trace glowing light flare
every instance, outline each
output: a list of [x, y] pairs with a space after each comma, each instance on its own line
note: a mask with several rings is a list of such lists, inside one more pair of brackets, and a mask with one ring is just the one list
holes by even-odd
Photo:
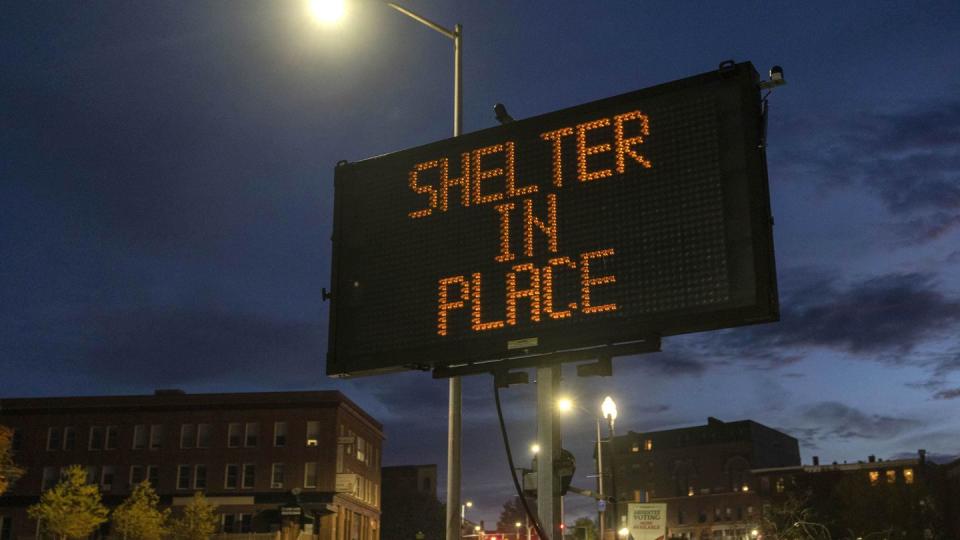
[[566, 397], [562, 397], [557, 400], [556, 405], [558, 411], [564, 413], [570, 412], [573, 408], [574, 404], [571, 398]]
[[345, 0], [308, 0], [308, 10], [311, 16], [317, 21], [323, 24], [332, 25], [337, 23], [342, 20], [345, 14]]
[[601, 405], [601, 410], [603, 417], [607, 419], [612, 422], [616, 420], [617, 416], [617, 407], [611, 396], [606, 396], [603, 401]]

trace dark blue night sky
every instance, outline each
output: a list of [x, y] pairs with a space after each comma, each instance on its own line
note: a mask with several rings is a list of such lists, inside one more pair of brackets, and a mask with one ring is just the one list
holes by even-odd
[[[340, 388], [386, 424], [386, 463], [445, 463], [446, 384], [419, 373], [338, 382], [324, 377], [328, 306], [320, 301], [320, 288], [329, 286], [333, 167], [341, 159], [356, 160], [445, 138], [452, 132], [452, 48], [448, 40], [374, 1], [355, 1], [338, 27], [324, 27], [308, 17], [304, 1], [222, 1], [192, 2], [5, 2], [0, 13], [0, 397], [146, 393], [171, 386], [195, 392]], [[789, 83], [771, 95], [769, 164], [782, 309], [781, 323], [665, 339], [662, 353], [616, 361], [614, 379], [578, 379], [570, 369], [562, 384], [588, 408], [610, 393], [621, 407], [618, 429], [640, 431], [705, 423], [707, 415], [729, 420], [751, 418], [799, 437], [804, 459], [845, 460], [895, 456], [925, 447], [935, 458], [960, 454], [960, 141], [960, 5], [956, 2], [409, 2], [405, 5], [445, 25], [464, 24], [465, 131], [494, 126], [493, 103], [502, 102], [519, 119], [711, 70], [725, 59], [751, 60], [761, 71], [780, 63]], [[511, 489], [495, 419], [490, 378], [479, 376], [464, 380], [464, 497], [477, 501], [472, 517], [494, 522]], [[533, 385], [510, 389], [504, 394], [515, 449], [533, 440]], [[589, 484], [591, 419], [579, 416], [564, 426], [568, 446], [582, 462], [575, 483]], [[586, 514], [588, 506], [571, 498], [568, 515]]]

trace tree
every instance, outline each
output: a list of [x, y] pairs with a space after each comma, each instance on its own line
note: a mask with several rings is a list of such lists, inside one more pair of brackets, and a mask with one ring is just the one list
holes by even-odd
[[193, 499], [185, 506], [181, 517], [172, 519], [170, 525], [170, 531], [173, 538], [177, 540], [205, 540], [216, 531], [218, 520], [215, 510], [216, 506], [208, 501], [202, 492], [195, 492]]
[[13, 431], [5, 426], [0, 425], [0, 495], [7, 491], [13, 484], [18, 479], [22, 476], [24, 472], [21, 468], [17, 467], [13, 460], [12, 442], [13, 436]]
[[[519, 497], [513, 497], [504, 503], [497, 525], [497, 530], [502, 531], [514, 531], [516, 522], [527, 524], [527, 515], [523, 505]], [[531, 510], [535, 515], [537, 510], [535, 501], [527, 500]]]
[[148, 480], [144, 480], [135, 486], [129, 497], [113, 510], [112, 521], [114, 531], [120, 535], [126, 540], [159, 540], [167, 533], [166, 524], [169, 514], [169, 509], [162, 510], [158, 509], [159, 498]]
[[761, 518], [760, 531], [764, 539], [775, 540], [830, 540], [832, 536], [828, 528], [824, 524], [818, 522], [806, 501], [792, 495], [784, 500], [765, 507]]
[[575, 539], [580, 540], [597, 540], [598, 534], [596, 523], [592, 519], [585, 517], [581, 517], [576, 520], [572, 528], [572, 532]]
[[98, 486], [87, 483], [85, 470], [78, 465], [72, 465], [63, 471], [61, 481], [54, 487], [44, 492], [39, 502], [28, 509], [28, 515], [33, 519], [39, 520], [43, 529], [63, 540], [84, 538], [91, 534], [98, 526], [107, 521], [108, 509], [102, 504]]

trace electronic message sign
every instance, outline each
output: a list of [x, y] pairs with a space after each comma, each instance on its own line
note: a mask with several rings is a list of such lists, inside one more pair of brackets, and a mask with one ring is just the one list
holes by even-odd
[[354, 375], [413, 368], [439, 368], [532, 357], [568, 350], [601, 347], [663, 336], [777, 320], [778, 316], [770, 211], [757, 74], [750, 62], [394, 153], [336, 167], [331, 310], [327, 374]]

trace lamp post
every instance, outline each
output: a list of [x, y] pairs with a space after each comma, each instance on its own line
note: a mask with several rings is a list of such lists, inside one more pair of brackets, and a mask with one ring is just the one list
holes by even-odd
[[[446, 513], [446, 540], [458, 540], [462, 533], [457, 519], [456, 508], [460, 506], [461, 464], [461, 419], [462, 397], [461, 381], [459, 377], [449, 378], [447, 490]], [[453, 136], [456, 137], [462, 134], [462, 76], [461, 72], [462, 26], [456, 23], [452, 29], [442, 26], [416, 13], [393, 2], [383, 2], [389, 7], [452, 40], [454, 48], [454, 93], [453, 116]], [[332, 21], [340, 18], [343, 13], [343, 0], [311, 0], [311, 10], [317, 18]]]
[[515, 522], [516, 532], [516, 540], [520, 540], [520, 529], [522, 525], [522, 523], [518, 521], [519, 522]]
[[460, 511], [460, 527], [459, 534], [462, 538], [464, 523], [465, 525], [465, 512], [466, 508], [471, 508], [473, 505], [472, 501], [467, 500], [464, 504], [461, 504]]
[[[615, 466], [614, 455], [615, 451], [614, 444], [614, 424], [617, 417], [617, 408], [615, 403], [610, 396], [606, 396], [601, 405], [601, 412], [608, 423], [609, 433], [609, 439], [611, 477], [611, 488], [613, 495], [614, 531], [619, 527], [619, 518], [617, 492], [615, 480]], [[598, 451], [600, 447], [599, 444], [599, 423], [598, 426]]]

